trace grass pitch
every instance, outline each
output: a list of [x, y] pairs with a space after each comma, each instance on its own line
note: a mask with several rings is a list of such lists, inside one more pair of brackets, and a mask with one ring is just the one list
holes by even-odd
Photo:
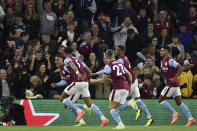
[[[107, 126], [103, 128], [101, 128], [97, 126], [88, 126], [82, 127], [64, 126], [10, 126], [8, 127], [0, 127], [0, 131], [113, 131], [115, 130], [111, 128], [113, 128], [116, 126]], [[123, 131], [197, 131], [197, 125], [189, 126], [191, 127], [186, 127], [182, 125], [170, 125], [166, 126], [152, 126], [148, 127], [140, 126], [126, 126], [126, 129], [121, 130]]]

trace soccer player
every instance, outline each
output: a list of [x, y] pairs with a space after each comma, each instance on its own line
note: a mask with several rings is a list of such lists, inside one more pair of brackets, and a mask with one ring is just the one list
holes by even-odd
[[127, 97], [129, 93], [129, 86], [128, 79], [131, 83], [132, 79], [132, 77], [130, 73], [126, 70], [123, 65], [114, 59], [114, 54], [113, 50], [109, 49], [106, 53], [106, 59], [108, 60], [108, 64], [105, 67], [103, 76], [99, 79], [90, 79], [90, 83], [94, 84], [97, 83], [104, 83], [105, 81], [108, 77], [108, 75], [110, 75], [113, 82], [113, 89], [109, 97], [110, 103], [109, 107], [111, 114], [113, 118], [117, 123], [119, 125], [114, 129], [124, 129], [125, 127], [123, 123], [117, 110], [117, 109], [120, 105], [124, 104]]
[[[102, 122], [100, 126], [103, 127], [109, 123], [109, 120], [105, 117], [101, 111], [95, 104], [91, 102], [90, 93], [88, 87], [88, 79], [86, 73], [86, 72], [90, 74], [91, 72], [89, 68], [78, 58], [72, 56], [73, 49], [71, 48], [65, 48], [64, 56], [67, 58], [64, 61], [65, 66], [64, 69], [68, 68], [69, 71], [65, 71], [70, 73], [70, 78], [68, 82], [70, 84], [64, 91], [61, 96], [61, 101], [62, 99], [63, 103], [72, 108], [80, 112], [79, 108], [77, 109], [72, 101], [68, 101], [70, 100], [65, 98], [67, 98], [67, 95], [72, 95], [78, 92], [81, 92], [83, 98], [87, 106], [91, 108], [91, 109], [95, 114], [99, 116]], [[84, 114], [83, 111], [77, 116], [79, 116], [76, 122], [80, 120], [81, 116], [85, 115]]]
[[191, 126], [194, 122], [195, 124], [195, 120], [192, 116], [188, 108], [182, 101], [179, 82], [178, 79], [178, 77], [181, 73], [183, 69], [182, 70], [182, 66], [173, 59], [172, 59], [170, 55], [169, 55], [171, 50], [169, 46], [163, 46], [160, 51], [160, 55], [162, 58], [161, 65], [161, 69], [160, 71], [156, 71], [156, 69], [154, 72], [160, 75], [164, 74], [165, 78], [166, 87], [163, 89], [159, 98], [159, 103], [165, 108], [172, 113], [172, 119], [171, 124], [173, 124], [179, 119], [180, 115], [180, 114], [176, 112], [172, 106], [166, 101], [164, 100], [168, 97], [173, 97], [176, 103], [182, 111], [188, 118], [188, 123], [184, 126]]
[[[135, 75], [134, 75], [128, 59], [124, 54], [125, 54], [125, 50], [124, 46], [118, 45], [115, 49], [115, 56], [119, 58], [118, 59], [117, 61], [123, 64], [126, 69], [131, 73], [132, 77], [132, 83], [130, 87], [131, 92], [130, 93], [131, 97], [135, 99], [137, 105], [140, 109], [137, 112], [136, 119], [137, 121], [141, 112], [141, 109], [146, 115], [148, 120], [145, 126], [150, 126], [154, 121], [154, 120], [149, 112], [149, 111], [146, 106], [141, 100], [140, 98], [140, 94], [138, 85], [138, 81], [135, 77]], [[127, 106], [128, 108], [130, 103], [131, 105], [131, 100], [129, 103], [125, 102], [124, 104], [119, 107], [119, 110], [123, 110], [127, 108]]]
[[[57, 68], [59, 68], [56, 70], [60, 72], [61, 78], [62, 80], [60, 82], [56, 83], [52, 83], [51, 86], [53, 88], [55, 88], [57, 86], [63, 86], [67, 85], [67, 83], [64, 71], [64, 67], [65, 65], [63, 61], [64, 61], [64, 57], [61, 55], [56, 55], [55, 58], [55, 63]], [[70, 99], [73, 103], [77, 103], [76, 102], [79, 98], [81, 94], [79, 93], [77, 93], [67, 98]], [[83, 104], [75, 104], [77, 107], [85, 109], [90, 115], [91, 113], [91, 109], [85, 105]], [[78, 121], [80, 122], [76, 125], [74, 126], [84, 126], [86, 125], [85, 121], [82, 118]], [[77, 113], [76, 111], [72, 109], [67, 107], [68, 106], [63, 106], [66, 108], [67, 108], [73, 113], [74, 117], [77, 117]]]

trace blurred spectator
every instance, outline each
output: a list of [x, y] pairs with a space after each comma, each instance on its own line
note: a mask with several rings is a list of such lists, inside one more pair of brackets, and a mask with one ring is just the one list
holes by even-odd
[[150, 53], [148, 49], [149, 48], [143, 48], [141, 52], [137, 52], [136, 56], [137, 54], [137, 58], [135, 60], [135, 65], [140, 68], [142, 68], [142, 66], [146, 60], [146, 58], [149, 58], [151, 54]]
[[142, 84], [141, 94], [141, 98], [147, 98], [151, 99], [156, 98], [157, 94], [157, 88], [152, 81], [152, 76], [151, 75], [147, 75], [146, 77], [145, 75], [143, 86]]
[[0, 97], [1, 99], [3, 95], [4, 96], [7, 97], [12, 95], [13, 93], [13, 81], [12, 81], [8, 79], [7, 78], [7, 73], [5, 69], [0, 69], [0, 81], [1, 79], [0, 84]]
[[175, 47], [180, 51], [182, 58], [183, 61], [185, 58], [185, 50], [182, 44], [180, 43], [178, 34], [175, 33], [174, 35], [173, 33], [172, 42], [169, 46], [172, 48], [173, 47]]
[[78, 58], [82, 57], [81, 56], [77, 49], [77, 43], [76, 42], [72, 42], [70, 47], [73, 49], [73, 55]]
[[[56, 15], [59, 20], [62, 20], [63, 14], [63, 13], [68, 11], [68, 5], [67, 5], [69, 1], [70, 0], [57, 0], [57, 4], [56, 2], [53, 8], [54, 11]], [[66, 3], [64, 2], [67, 1]]]
[[42, 86], [42, 82], [40, 78], [37, 76], [35, 75], [30, 78], [31, 85], [29, 89], [26, 89], [26, 90], [25, 94], [27, 99], [34, 99], [43, 98], [44, 94], [44, 90]]
[[100, 41], [98, 41], [98, 42], [94, 44], [92, 51], [96, 54], [96, 57], [99, 63], [99, 66], [104, 66], [104, 62], [106, 47], [106, 45], [104, 40]]
[[191, 6], [189, 9], [189, 16], [188, 14], [185, 21], [187, 30], [191, 30], [190, 31], [194, 30], [197, 26], [197, 12], [195, 7]]
[[136, 24], [137, 16], [137, 15], [136, 11], [132, 9], [132, 4], [130, 0], [118, 0], [114, 5], [112, 8], [112, 13], [114, 21], [115, 24], [118, 25], [120, 25], [123, 21], [124, 23], [124, 21], [126, 17], [130, 17], [133, 22], [133, 24]]
[[94, 43], [94, 41], [93, 40], [90, 32], [85, 32], [84, 35], [84, 41], [79, 45], [78, 50], [81, 55], [82, 59], [83, 57], [85, 61], [87, 61], [90, 53], [91, 53]]
[[169, 36], [171, 36], [168, 31], [167, 28], [162, 28], [160, 33], [159, 42], [159, 48], [163, 47], [161, 46], [169, 45], [171, 41], [171, 37]]
[[46, 53], [48, 53], [52, 55], [54, 55], [56, 52], [57, 46], [56, 48], [57, 44], [56, 46], [56, 41], [52, 40], [51, 41], [51, 37], [50, 34], [42, 34], [42, 42], [41, 46], [42, 50]]
[[194, 37], [193, 38], [188, 45], [188, 50], [187, 50], [190, 55], [193, 51], [194, 49], [194, 45], [195, 47], [197, 44], [197, 30], [194, 34]]
[[37, 3], [38, 13], [40, 17], [40, 33], [43, 34], [47, 33], [51, 35], [52, 36], [56, 36], [57, 34], [57, 18], [56, 14], [52, 11], [52, 7], [50, 1], [48, 0], [42, 1], [44, 0], [38, 0]]
[[137, 17], [137, 22], [136, 26], [139, 32], [142, 32], [147, 29], [147, 25], [149, 21], [150, 23], [150, 19], [147, 15], [147, 9], [145, 8], [140, 8], [139, 13], [139, 15]]
[[72, 5], [70, 6], [74, 7], [75, 17], [76, 15], [77, 20], [81, 26], [80, 27], [80, 31], [84, 32], [87, 31], [88, 31], [89, 27], [90, 24], [93, 18], [96, 11], [96, 4], [95, 0], [75, 0], [71, 1], [72, 3]]
[[191, 71], [192, 65], [189, 61], [189, 60], [186, 59], [183, 64], [183, 69], [184, 67], [183, 71], [178, 78], [180, 83], [181, 93], [182, 96], [185, 97], [191, 97], [193, 92], [192, 86], [193, 82], [193, 76]]
[[196, 75], [197, 77], [197, 45], [195, 45], [193, 49], [193, 52], [191, 54], [191, 59], [194, 64], [194, 66], [191, 70], [193, 75], [195, 76]]
[[144, 41], [145, 46], [149, 44], [151, 41], [153, 37], [158, 36], [157, 32], [154, 30], [154, 26], [152, 22], [148, 22], [147, 24], [147, 28], [143, 29], [143, 31], [141, 31], [139, 35], [140, 39], [142, 39], [143, 43]]
[[63, 41], [66, 40], [67, 47], [68, 46], [70, 46], [73, 41], [75, 41], [79, 40], [79, 35], [77, 31], [75, 30], [76, 26], [74, 23], [69, 23], [67, 26], [67, 30], [62, 32], [60, 36], [60, 38], [61, 36]]
[[156, 20], [154, 22], [155, 29], [160, 33], [162, 29], [162, 28], [166, 28], [170, 34], [173, 33], [174, 28], [172, 23], [171, 23], [168, 13], [169, 12], [165, 9], [161, 9], [159, 12], [159, 18]]
[[37, 76], [40, 78], [43, 84], [47, 82], [49, 75], [47, 71], [46, 66], [44, 63], [42, 63], [39, 68], [35, 74]]
[[133, 65], [135, 61], [136, 57], [137, 59], [136, 54], [137, 52], [141, 51], [142, 47], [143, 49], [143, 44], [136, 33], [135, 33], [133, 29], [128, 29], [127, 34], [128, 34], [125, 45], [126, 49], [126, 50], [125, 52], [128, 58], [131, 63], [131, 65]]
[[24, 32], [29, 32], [29, 28], [28, 27], [23, 21], [23, 17], [21, 13], [15, 15], [16, 21], [16, 23], [12, 25], [11, 24], [11, 29], [10, 29], [13, 34], [15, 34], [15, 37], [20, 37], [21, 33]]
[[38, 38], [40, 23], [38, 14], [37, 13], [35, 7], [36, 6], [32, 4], [28, 4], [26, 7], [26, 9], [24, 15], [24, 23], [28, 25], [29, 25], [29, 33], [31, 34], [30, 37], [31, 39], [36, 38]]
[[6, 14], [3, 21], [5, 35], [7, 38], [8, 33], [10, 30], [11, 24], [12, 26], [15, 22], [16, 21], [15, 18], [13, 10], [13, 8], [9, 7], [8, 6], [6, 13]]
[[32, 55], [32, 58], [30, 62], [29, 60], [29, 69], [31, 72], [32, 73], [36, 72], [39, 68], [42, 63], [44, 63], [47, 67], [48, 70], [52, 69], [51, 68], [51, 63], [49, 57], [48, 53], [47, 55], [46, 53], [46, 59], [43, 55], [43, 54], [42, 50], [38, 50], [35, 52], [36, 53]]
[[132, 23], [131, 18], [127, 16], [128, 17], [125, 17], [124, 21], [121, 25], [120, 31], [116, 32], [114, 35], [114, 47], [116, 47], [118, 45], [123, 45], [125, 48], [126, 44], [127, 43], [125, 43], [127, 39], [127, 36], [128, 32], [127, 34], [128, 29], [133, 29], [133, 33], [134, 31], [137, 35], [138, 34], [138, 30], [137, 29]]
[[149, 1], [148, 4], [148, 13], [151, 18], [153, 21], [158, 20], [159, 14], [159, 0], [151, 0], [153, 1]]
[[17, 99], [24, 99], [25, 97], [25, 91], [28, 87], [29, 83], [29, 75], [24, 65], [24, 63], [22, 59], [18, 59], [15, 61], [14, 68], [14, 78], [15, 82], [14, 89], [15, 90], [14, 94]]
[[188, 45], [191, 40], [192, 40], [193, 36], [193, 32], [186, 29], [186, 27], [184, 23], [181, 23], [179, 26], [179, 32], [180, 30], [179, 39], [183, 45], [186, 51], [187, 53], [188, 51]]

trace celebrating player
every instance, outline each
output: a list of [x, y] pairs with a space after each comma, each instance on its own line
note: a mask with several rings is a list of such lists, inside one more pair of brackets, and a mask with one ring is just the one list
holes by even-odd
[[195, 120], [192, 116], [188, 108], [182, 101], [179, 82], [178, 80], [178, 76], [182, 73], [182, 66], [173, 59], [171, 57], [169, 54], [170, 54], [170, 50], [171, 50], [169, 46], [165, 46], [161, 48], [160, 55], [162, 57], [161, 68], [163, 70], [157, 71], [154, 72], [160, 75], [164, 74], [165, 78], [166, 87], [163, 89], [159, 98], [159, 103], [165, 108], [172, 113], [173, 117], [171, 124], [173, 124], [179, 119], [180, 115], [180, 114], [176, 112], [172, 106], [166, 101], [164, 100], [168, 97], [173, 97], [176, 103], [183, 112], [188, 118], [189, 119], [187, 124], [185, 125], [187, 126], [191, 126], [194, 122], [195, 124]]
[[[132, 83], [130, 88], [131, 90], [130, 94], [132, 98], [134, 98], [138, 107], [141, 109], [137, 111], [136, 119], [137, 121], [141, 112], [142, 109], [143, 113], [144, 112], [146, 115], [148, 120], [146, 125], [144, 126], [150, 126], [153, 122], [154, 120], [150, 114], [149, 111], [146, 106], [141, 100], [140, 98], [140, 94], [138, 85], [138, 81], [135, 77], [132, 71], [132, 69], [130, 65], [130, 63], [128, 59], [124, 54], [125, 54], [125, 50], [124, 46], [119, 45], [119, 46], [116, 47], [115, 52], [116, 57], [118, 57], [118, 60], [117, 61], [123, 64], [126, 69], [131, 73], [132, 77]], [[129, 105], [126, 101], [120, 108], [119, 106], [119, 110], [123, 110], [127, 108], [128, 106], [129, 108]], [[130, 102], [131, 102], [130, 100], [129, 104]]]
[[[61, 81], [57, 83], [53, 83], [51, 84], [52, 88], [55, 88], [57, 86], [66, 86], [67, 84], [67, 80], [66, 82], [67, 77], [65, 75], [64, 67], [65, 65], [63, 61], [64, 61], [64, 57], [61, 55], [56, 55], [55, 57], [55, 61], [56, 67], [59, 69], [56, 71], [59, 71], [61, 76], [62, 81], [61, 79]], [[68, 99], [69, 99], [74, 103], [78, 100], [81, 94], [80, 92], [78, 93], [71, 95], [73, 96], [68, 97]], [[90, 115], [91, 113], [91, 109], [85, 105], [83, 104], [75, 104], [77, 107], [85, 109]], [[79, 123], [75, 126], [84, 126], [86, 125], [85, 121], [81, 118], [79, 121]], [[77, 117], [77, 112], [74, 110], [65, 106], [65, 108], [67, 108], [73, 113], [74, 117]]]
[[64, 61], [65, 67], [64, 65], [64, 69], [68, 68], [68, 71], [65, 72], [69, 72], [70, 78], [68, 81], [69, 85], [64, 91], [61, 96], [61, 101], [62, 99], [63, 103], [72, 108], [78, 112], [78, 116], [76, 122], [80, 120], [80, 119], [84, 114], [85, 112], [80, 110], [76, 107], [74, 103], [68, 99], [67, 98], [68, 94], [70, 96], [78, 92], [80, 92], [87, 106], [91, 108], [93, 112], [99, 116], [102, 121], [101, 126], [102, 127], [103, 127], [109, 123], [109, 121], [103, 114], [97, 106], [91, 102], [90, 93], [88, 87], [88, 79], [86, 75], [86, 71], [87, 73], [91, 73], [90, 69], [79, 59], [75, 57], [72, 56], [73, 49], [71, 48], [65, 48], [65, 54], [64, 54], [66, 58]]
[[119, 125], [114, 129], [124, 129], [125, 127], [123, 123], [117, 110], [118, 107], [122, 104], [124, 104], [127, 97], [129, 93], [129, 86], [128, 79], [131, 83], [132, 79], [132, 77], [131, 75], [122, 64], [115, 60], [114, 59], [114, 53], [111, 49], [106, 52], [106, 59], [108, 60], [108, 64], [105, 66], [104, 75], [99, 79], [92, 79], [91, 78], [90, 83], [94, 84], [95, 83], [104, 83], [108, 76], [109, 75], [111, 76], [113, 83], [113, 89], [109, 97], [110, 103], [109, 107], [110, 109], [111, 114], [113, 118], [117, 123]]

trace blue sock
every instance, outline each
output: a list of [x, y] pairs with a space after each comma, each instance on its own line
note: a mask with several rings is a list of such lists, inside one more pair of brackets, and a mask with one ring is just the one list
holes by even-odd
[[98, 107], [94, 104], [92, 104], [91, 108], [94, 113], [98, 115], [101, 119], [102, 120], [106, 119], [105, 118], [103, 114]]
[[183, 103], [178, 107], [182, 110], [182, 111], [188, 118], [189, 119], [193, 118], [192, 117], [192, 116], [187, 106]]
[[147, 119], [151, 119], [151, 116], [149, 111], [144, 103], [140, 100], [136, 100], [136, 103], [139, 108], [146, 114], [147, 118]]
[[74, 103], [76, 107], [77, 106], [79, 108], [83, 109], [84, 108], [84, 104], [78, 104]]
[[160, 104], [169, 111], [173, 114], [176, 114], [176, 112], [172, 106], [167, 102], [166, 101], [162, 101]]
[[120, 112], [130, 107], [127, 101], [125, 101], [125, 103], [121, 105], [117, 108], [117, 111]]
[[68, 109], [71, 111], [75, 118], [77, 118], [77, 112], [75, 110], [71, 109]]
[[117, 123], [118, 124], [122, 124], [122, 121], [118, 112], [116, 109], [112, 109], [110, 112], [113, 118]]
[[66, 98], [63, 102], [65, 105], [76, 111], [76, 112], [81, 111], [71, 100], [67, 99]]

